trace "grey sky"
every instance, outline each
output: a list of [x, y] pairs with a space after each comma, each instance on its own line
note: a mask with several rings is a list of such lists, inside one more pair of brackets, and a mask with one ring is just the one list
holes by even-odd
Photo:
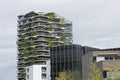
[[67, 18], [73, 22], [73, 29], [74, 43], [76, 43], [84, 45], [93, 46], [102, 48], [115, 47], [120, 47], [120, 9], [119, 11], [120, 5], [120, 0], [2, 0], [0, 3], [0, 11], [1, 9], [0, 16], [0, 23], [1, 21], [0, 28], [0, 57], [0, 80], [16, 80], [16, 59], [17, 57], [16, 52], [17, 54], [16, 45], [16, 40], [17, 26], [16, 28], [17, 22], [17, 17], [18, 15], [27, 13], [27, 12], [35, 10], [45, 12], [55, 12], [58, 14]]

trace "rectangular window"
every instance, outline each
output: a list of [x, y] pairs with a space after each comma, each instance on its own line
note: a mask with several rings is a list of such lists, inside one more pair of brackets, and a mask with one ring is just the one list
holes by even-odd
[[93, 57], [93, 62], [96, 62], [96, 57]]
[[42, 72], [46, 72], [46, 67], [42, 67]]
[[107, 78], [107, 71], [103, 71], [103, 78]]
[[42, 74], [42, 79], [46, 79], [46, 74]]
[[29, 79], [29, 75], [27, 75], [27, 79]]
[[29, 68], [27, 68], [27, 74], [29, 72]]

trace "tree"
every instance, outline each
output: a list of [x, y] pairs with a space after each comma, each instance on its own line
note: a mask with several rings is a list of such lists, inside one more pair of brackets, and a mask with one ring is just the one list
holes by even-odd
[[90, 72], [88, 78], [88, 80], [102, 80], [102, 75], [99, 69], [96, 65], [96, 63], [91, 63], [90, 68]]
[[109, 68], [107, 68], [108, 73], [108, 77], [107, 80], [120, 80], [120, 70], [118, 69], [113, 70]]
[[56, 80], [80, 80], [80, 75], [78, 71], [62, 71], [61, 73], [60, 71], [58, 77], [56, 77]]

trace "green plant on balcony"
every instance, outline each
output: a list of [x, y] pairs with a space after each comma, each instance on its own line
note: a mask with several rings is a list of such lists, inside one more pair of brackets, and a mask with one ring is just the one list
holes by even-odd
[[29, 50], [23, 50], [22, 52], [26, 58], [27, 56], [28, 58], [30, 51]]
[[35, 60], [32, 59], [30, 62], [30, 66], [31, 65], [35, 64]]
[[62, 41], [65, 42], [66, 40], [66, 35], [63, 33], [61, 33], [60, 36]]
[[33, 48], [32, 47], [31, 53], [33, 56], [37, 56], [39, 53]]
[[65, 19], [63, 18], [62, 17], [60, 22], [62, 27], [65, 27], [66, 23], [65, 24]]
[[21, 70], [19, 71], [22, 73], [23, 73], [27, 70], [24, 68]]
[[21, 77], [25, 78], [26, 76], [26, 74], [21, 74]]
[[28, 42], [29, 46], [34, 46], [34, 44], [35, 44], [33, 40], [29, 40]]
[[37, 32], [33, 30], [33, 32], [32, 30], [30, 34], [32, 35], [30, 36], [38, 35], [38, 32]]
[[52, 22], [54, 21], [55, 13], [52, 12], [50, 13], [45, 14], [50, 17], [47, 19]]
[[23, 17], [27, 18], [32, 17], [38, 15], [38, 14], [33, 11], [32, 11], [28, 13]]
[[21, 45], [20, 41], [18, 41], [16, 42], [19, 47]]
[[47, 26], [47, 30], [50, 31], [52, 31], [52, 26], [48, 25], [50, 26]]
[[48, 39], [47, 40], [49, 47], [53, 47], [54, 45], [52, 41], [55, 40], [50, 38]]

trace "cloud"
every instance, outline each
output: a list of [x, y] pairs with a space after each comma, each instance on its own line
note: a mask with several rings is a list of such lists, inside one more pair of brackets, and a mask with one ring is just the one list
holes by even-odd
[[101, 38], [90, 41], [83, 43], [85, 45], [94, 46], [95, 47], [108, 48], [120, 47], [119, 44], [120, 46], [119, 40], [120, 42], [120, 37], [109, 37], [105, 38]]
[[24, 14], [30, 11], [35, 10], [45, 12], [53, 11], [60, 15], [65, 17], [72, 21], [73, 23], [73, 29], [74, 43], [78, 43], [84, 45], [88, 45], [102, 48], [111, 47], [119, 47], [120, 40], [119, 36], [120, 32], [120, 22], [119, 24], [120, 18], [120, 13], [119, 9], [120, 5], [119, 6], [120, 0], [75, 0], [2, 0], [0, 3], [0, 11], [1, 9], [0, 16], [1, 25], [0, 28], [0, 57], [1, 55], [0, 62], [0, 69], [1, 73], [0, 74], [0, 80], [6, 80], [6, 77], [10, 79], [11, 80], [15, 80], [16, 78], [16, 59], [17, 53], [16, 49], [17, 29], [17, 16], [21, 14]]
[[10, 79], [11, 80], [15, 80], [16, 78], [16, 54], [14, 53], [16, 53], [15, 49], [11, 49], [13, 48], [9, 49], [0, 49], [0, 54], [1, 52], [0, 57], [1, 55], [0, 62], [0, 80], [6, 80]]

